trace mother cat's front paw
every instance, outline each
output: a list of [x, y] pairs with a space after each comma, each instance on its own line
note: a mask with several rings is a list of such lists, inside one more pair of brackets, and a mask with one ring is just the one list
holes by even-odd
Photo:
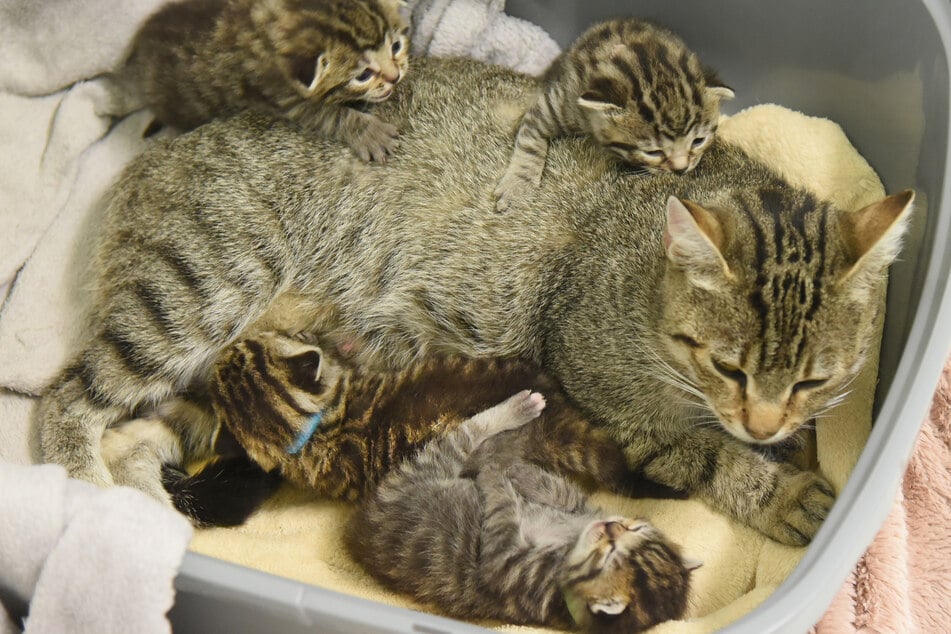
[[810, 471], [802, 471], [789, 465], [783, 465], [777, 473], [775, 489], [767, 504], [753, 521], [753, 526], [773, 539], [785, 544], [797, 546], [807, 545], [812, 539], [825, 519], [835, 500], [835, 494], [830, 484], [820, 476]]

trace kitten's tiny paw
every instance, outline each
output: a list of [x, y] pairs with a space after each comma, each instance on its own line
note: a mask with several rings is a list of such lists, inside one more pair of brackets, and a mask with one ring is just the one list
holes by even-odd
[[759, 528], [770, 537], [782, 543], [797, 546], [807, 545], [811, 541], [828, 514], [835, 500], [835, 494], [831, 486], [825, 479], [810, 471], [801, 471], [791, 466], [782, 470], [777, 481], [777, 487], [770, 505], [765, 510], [767, 515], [765, 524]]
[[516, 173], [507, 171], [500, 180], [495, 190], [494, 194], [496, 198], [496, 211], [501, 212], [507, 211], [516, 200], [523, 198], [531, 194], [534, 189], [533, 184]]
[[399, 145], [398, 140], [399, 133], [396, 127], [375, 117], [369, 117], [366, 121], [366, 126], [362, 133], [351, 144], [352, 150], [362, 161], [367, 162], [373, 160], [379, 162], [385, 162], [389, 156], [393, 154]]
[[546, 403], [545, 399], [541, 393], [525, 390], [518, 393], [504, 402], [507, 416], [503, 417], [506, 427], [510, 429], [519, 427], [537, 418], [545, 407]]

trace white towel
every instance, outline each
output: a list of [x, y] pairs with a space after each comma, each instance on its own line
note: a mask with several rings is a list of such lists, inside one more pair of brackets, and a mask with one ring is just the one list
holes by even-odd
[[166, 614], [174, 599], [173, 581], [192, 532], [187, 520], [140, 492], [124, 488], [105, 490], [68, 478], [61, 466], [18, 466], [36, 459], [30, 417], [35, 400], [26, 396], [40, 391], [63, 363], [78, 320], [77, 298], [81, 293], [74, 256], [105, 189], [125, 163], [145, 146], [140, 136], [148, 114], [127, 119], [113, 129], [108, 115], [113, 101], [103, 80], [82, 81], [115, 68], [140, 21], [162, 0], [132, 0], [124, 3], [15, 0], [0, 0], [0, 191], [0, 388], [0, 569], [0, 632], [60, 633], [67, 632], [170, 632]]
[[102, 490], [88, 483], [68, 478], [63, 468], [53, 465], [21, 466], [0, 462], [0, 588], [5, 589], [0, 596], [9, 618], [3, 626], [9, 631], [24, 617], [26, 634], [113, 633], [159, 634], [172, 631], [166, 616], [174, 601], [173, 581], [192, 534], [191, 525], [180, 515], [141, 492], [120, 486]]
[[124, 56], [125, 49], [139, 25], [148, 15], [167, 0], [125, 0], [118, 2], [107, 0], [76, 1], [68, 0], [1, 0], [0, 5], [0, 91], [27, 96], [49, 95], [82, 80], [91, 78], [114, 69]]
[[560, 52], [558, 44], [540, 27], [527, 21], [504, 14], [504, 0], [417, 0], [409, 5], [413, 27], [411, 48], [414, 54], [442, 57], [465, 56], [493, 64], [503, 65], [523, 73], [537, 76], [543, 73]]

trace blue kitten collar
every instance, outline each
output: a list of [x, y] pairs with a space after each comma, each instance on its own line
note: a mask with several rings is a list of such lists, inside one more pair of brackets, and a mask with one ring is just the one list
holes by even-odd
[[322, 411], [319, 411], [312, 415], [305, 426], [301, 430], [293, 443], [287, 448], [287, 452], [292, 455], [299, 453], [312, 437], [322, 420]]

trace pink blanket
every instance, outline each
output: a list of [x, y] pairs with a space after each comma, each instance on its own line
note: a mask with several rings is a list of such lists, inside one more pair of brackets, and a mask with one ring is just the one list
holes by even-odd
[[928, 415], [923, 425], [894, 507], [885, 524], [836, 597], [825, 615], [812, 631], [816, 634], [871, 633], [951, 633], [951, 357], [948, 357]]

